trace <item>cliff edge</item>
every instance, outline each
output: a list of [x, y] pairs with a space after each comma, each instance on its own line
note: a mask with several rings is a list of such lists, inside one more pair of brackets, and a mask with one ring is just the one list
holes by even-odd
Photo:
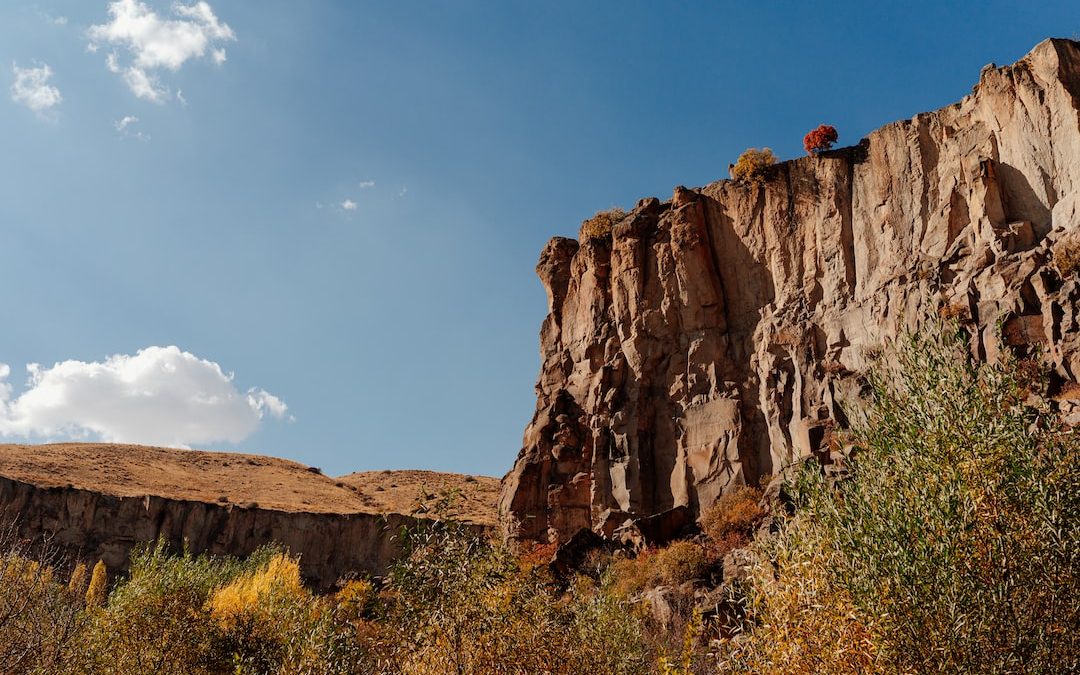
[[126, 571], [133, 546], [163, 538], [176, 550], [242, 557], [274, 541], [300, 557], [301, 572], [312, 585], [325, 590], [349, 574], [381, 575], [401, 550], [400, 529], [420, 525], [442, 496], [451, 491], [456, 495], [450, 514], [481, 530], [494, 528], [497, 482], [494, 478], [422, 471], [371, 471], [334, 478], [323, 475], [319, 469], [286, 460], [250, 454], [199, 451], [112, 444], [66, 443], [43, 445], [0, 445], [0, 527], [13, 523], [19, 536], [32, 540], [45, 537], [73, 560], [104, 561], [111, 574]]
[[760, 188], [723, 179], [700, 189], [677, 188], [671, 201], [644, 199], [605, 239], [583, 242], [556, 237], [543, 249], [537, 269], [550, 303], [540, 336], [542, 365], [537, 387], [537, 408], [512, 471], [504, 478], [499, 506], [505, 529], [527, 540], [564, 541], [584, 527], [609, 535], [628, 521], [681, 509], [691, 516], [732, 486], [751, 482], [808, 455], [829, 462], [828, 431], [846, 422], [839, 400], [857, 395], [871, 353], [934, 314], [958, 319], [971, 329], [975, 355], [992, 360], [1006, 348], [1041, 356], [1053, 371], [1051, 386], [1065, 415], [1080, 416], [1072, 401], [1080, 371], [1077, 270], [1080, 266], [1080, 43], [1068, 40], [1045, 40], [1013, 66], [984, 68], [971, 94], [955, 105], [884, 126], [853, 147], [774, 165]]

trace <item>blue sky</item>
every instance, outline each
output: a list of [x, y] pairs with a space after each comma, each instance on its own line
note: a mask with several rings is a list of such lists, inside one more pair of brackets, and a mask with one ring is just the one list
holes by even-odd
[[0, 364], [0, 434], [9, 439], [106, 438], [258, 452], [297, 459], [333, 474], [380, 468], [424, 468], [500, 475], [511, 466], [534, 406], [538, 330], [547, 306], [533, 267], [547, 238], [574, 235], [581, 220], [597, 210], [720, 178], [742, 148], [769, 145], [783, 158], [800, 155], [802, 133], [823, 121], [836, 125], [844, 145], [887, 122], [951, 103], [967, 93], [985, 62], [1011, 63], [1045, 37], [1080, 33], [1080, 3], [1030, 3], [821, 3], [501, 2], [162, 2], [86, 0], [34, 4], [11, 0], [0, 6], [0, 128], [4, 132], [0, 162]]

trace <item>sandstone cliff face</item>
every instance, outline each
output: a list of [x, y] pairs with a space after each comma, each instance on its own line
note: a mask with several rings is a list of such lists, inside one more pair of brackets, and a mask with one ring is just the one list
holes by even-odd
[[401, 549], [396, 536], [404, 526], [414, 526], [418, 520], [405, 515], [360, 513], [338, 514], [280, 511], [157, 497], [121, 497], [76, 488], [42, 487], [0, 476], [0, 504], [14, 520], [20, 536], [33, 540], [43, 535], [74, 559], [103, 560], [112, 575], [127, 570], [130, 550], [138, 544], [164, 538], [175, 551], [185, 546], [193, 553], [245, 556], [264, 545], [275, 541], [300, 557], [302, 575], [315, 587], [325, 591], [346, 573], [382, 574]]
[[404, 514], [423, 511], [450, 489], [459, 495], [453, 515], [472, 523], [477, 530], [490, 530], [494, 522], [494, 479], [428, 472], [386, 471], [351, 474], [337, 479], [325, 476], [317, 469], [283, 459], [236, 453], [209, 452], [102, 443], [66, 443], [45, 445], [0, 444], [0, 528], [14, 523], [19, 536], [35, 541], [44, 536], [75, 560], [104, 561], [112, 575], [127, 569], [130, 550], [138, 544], [164, 538], [175, 551], [185, 546], [190, 552], [243, 556], [273, 541], [300, 556], [301, 572], [316, 587], [325, 591], [346, 574], [382, 575], [391, 561], [399, 555], [401, 528], [416, 528], [428, 520]]
[[880, 128], [858, 146], [776, 165], [761, 189], [724, 180], [695, 191], [677, 187], [672, 201], [644, 200], [614, 230], [610, 241], [551, 240], [542, 253], [537, 271], [547, 291], [550, 311], [542, 326], [537, 409], [499, 501], [505, 523], [523, 538], [564, 541], [583, 527], [609, 534], [626, 520], [684, 506], [693, 513], [733, 485], [755, 480], [804, 456], [828, 456], [822, 440], [831, 425], [845, 423], [839, 400], [856, 394], [871, 351], [937, 313], [956, 317], [970, 325], [979, 357], [993, 359], [1005, 348], [1026, 349], [1038, 343], [1054, 373], [1054, 390], [1067, 391], [1080, 377], [1079, 291], [1076, 268], [1080, 255], [1080, 42], [1048, 39], [1012, 67], [985, 67], [972, 94], [953, 106]]

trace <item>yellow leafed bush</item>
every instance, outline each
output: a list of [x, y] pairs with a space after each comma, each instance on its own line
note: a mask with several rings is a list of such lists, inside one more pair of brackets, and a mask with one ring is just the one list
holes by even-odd
[[732, 178], [748, 183], [754, 186], [759, 186], [764, 183], [766, 170], [777, 162], [777, 158], [769, 148], [758, 149], [754, 148], [749, 148], [741, 154], [731, 170]]
[[99, 560], [94, 566], [88, 587], [85, 594], [85, 601], [87, 605], [92, 607], [104, 605], [107, 594], [107, 572], [106, 567], [103, 561]]
[[337, 608], [347, 620], [356, 620], [367, 618], [372, 613], [377, 602], [377, 592], [373, 584], [367, 580], [349, 580], [335, 596]]
[[609, 237], [614, 226], [626, 217], [627, 213], [622, 208], [613, 208], [608, 210], [598, 212], [593, 216], [583, 222], [579, 234], [579, 241], [584, 242], [589, 240], [602, 239]]
[[239, 623], [265, 615], [274, 608], [287, 603], [299, 603], [309, 599], [310, 593], [302, 584], [298, 561], [280, 552], [271, 558], [264, 568], [242, 576], [216, 591], [211, 598], [209, 605], [211, 616], [226, 629], [233, 628]]

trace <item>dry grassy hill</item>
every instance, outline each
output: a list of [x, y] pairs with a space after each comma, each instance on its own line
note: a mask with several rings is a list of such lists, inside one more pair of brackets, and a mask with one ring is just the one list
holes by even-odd
[[323, 475], [318, 469], [283, 459], [248, 454], [200, 451], [116, 444], [78, 443], [38, 445], [0, 444], [0, 476], [46, 488], [73, 488], [119, 497], [142, 497], [148, 495], [169, 499], [235, 505], [287, 512], [329, 513], [412, 513], [418, 509], [421, 515], [441, 496], [453, 490], [459, 493], [451, 514], [478, 524], [494, 525], [499, 482], [496, 478], [424, 471], [397, 470], [358, 472], [337, 479]]

